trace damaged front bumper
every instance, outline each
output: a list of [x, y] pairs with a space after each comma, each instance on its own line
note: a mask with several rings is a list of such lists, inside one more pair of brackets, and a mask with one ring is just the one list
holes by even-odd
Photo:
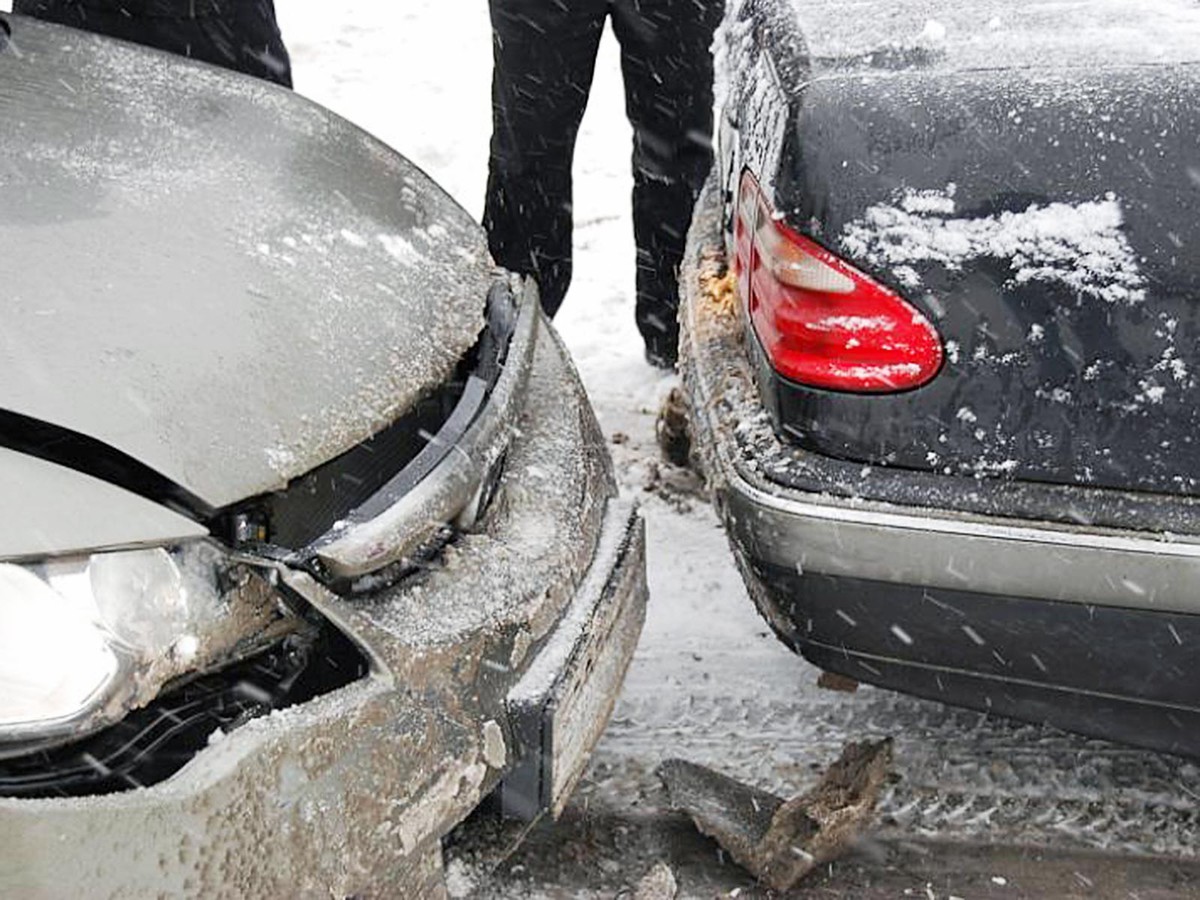
[[[514, 428], [485, 509], [418, 575], [369, 593], [336, 593], [305, 568], [279, 564], [281, 581], [356, 644], [369, 661], [369, 674], [340, 689], [220, 733], [174, 776], [151, 787], [77, 798], [0, 800], [0, 895], [21, 897], [262, 896], [436, 896], [441, 889], [441, 837], [498, 787], [509, 811], [526, 815], [560, 810], [609, 714], [642, 625], [646, 598], [643, 526], [634, 508], [617, 500], [610, 460], [583, 390], [559, 340], [539, 317], [530, 326], [531, 370], [518, 402]], [[356, 563], [342, 547], [324, 554], [354, 576]]]

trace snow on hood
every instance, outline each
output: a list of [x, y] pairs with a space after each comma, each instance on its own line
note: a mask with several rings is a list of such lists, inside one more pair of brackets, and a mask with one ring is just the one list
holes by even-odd
[[890, 270], [906, 288], [920, 287], [921, 279], [913, 265], [932, 264], [959, 271], [970, 261], [988, 258], [1008, 262], [1013, 286], [1039, 281], [1066, 287], [1078, 295], [1106, 301], [1135, 303], [1146, 299], [1146, 283], [1131, 245], [1122, 231], [1123, 212], [1114, 194], [1098, 200], [1073, 204], [1063, 203], [1033, 204], [1023, 211], [976, 217], [956, 217], [955, 186], [950, 184], [945, 190], [921, 191], [908, 190], [895, 205], [870, 206], [863, 218], [846, 225], [839, 242], [850, 257]]
[[853, 64], [891, 68], [913, 65], [936, 65], [952, 68], [1005, 68], [1188, 62], [1200, 61], [1200, 3], [1192, 0], [972, 0], [782, 0], [791, 3], [818, 68]]
[[274, 85], [94, 36], [13, 16], [12, 47], [0, 56], [0, 244], [5, 260], [0, 407], [88, 434], [137, 458], [217, 507], [274, 489], [372, 435], [447, 377], [478, 336], [492, 269], [481, 230], [436, 185], [399, 155], [320, 107]]

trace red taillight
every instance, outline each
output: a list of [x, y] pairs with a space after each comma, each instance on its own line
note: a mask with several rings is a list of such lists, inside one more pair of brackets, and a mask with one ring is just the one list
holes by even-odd
[[937, 374], [943, 363], [943, 346], [934, 325], [911, 304], [776, 219], [753, 178], [747, 174], [742, 181], [735, 225], [736, 267], [739, 289], [755, 331], [774, 369], [783, 377], [801, 384], [846, 392], [873, 393], [896, 392], [923, 386]]

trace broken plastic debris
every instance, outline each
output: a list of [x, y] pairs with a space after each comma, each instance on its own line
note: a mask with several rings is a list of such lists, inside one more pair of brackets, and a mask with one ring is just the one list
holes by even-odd
[[839, 858], [871, 822], [892, 758], [892, 743], [890, 739], [877, 742], [850, 743], [813, 789], [789, 801], [746, 785], [703, 766], [680, 760], [667, 760], [657, 770], [666, 787], [671, 807], [688, 814], [701, 832], [714, 838], [741, 866], [773, 890], [788, 891], [816, 867]]
[[673, 870], [664, 862], [660, 861], [640, 880], [633, 894], [633, 900], [675, 900], [678, 893], [678, 886]]
[[687, 398], [679, 387], [675, 387], [669, 392], [662, 405], [656, 423], [656, 438], [664, 458], [671, 464], [681, 468], [689, 468], [692, 444]]

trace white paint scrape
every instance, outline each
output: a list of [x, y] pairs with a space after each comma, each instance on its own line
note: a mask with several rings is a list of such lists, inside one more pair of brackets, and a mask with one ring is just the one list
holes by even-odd
[[1009, 287], [1039, 282], [1066, 287], [1078, 295], [1110, 302], [1138, 303], [1146, 298], [1146, 283], [1133, 249], [1122, 230], [1124, 218], [1120, 203], [1112, 193], [1099, 200], [1076, 203], [1031, 204], [1026, 210], [972, 218], [956, 218], [955, 184], [939, 191], [908, 191], [897, 203], [870, 207], [862, 218], [845, 226], [840, 243], [849, 256], [877, 266], [904, 270], [906, 286], [918, 287], [921, 279], [911, 267], [916, 264], [939, 265], [956, 272], [972, 261], [991, 258], [1007, 262], [1012, 274]]

